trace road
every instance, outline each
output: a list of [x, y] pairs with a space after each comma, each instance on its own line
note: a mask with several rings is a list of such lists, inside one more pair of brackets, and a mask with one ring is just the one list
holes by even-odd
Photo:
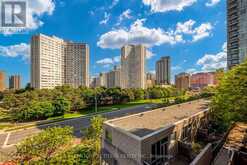
[[[64, 126], [70, 126], [74, 128], [74, 135], [78, 138], [82, 137], [81, 131], [84, 127], [85, 128], [89, 127], [91, 117], [80, 117], [82, 118], [77, 118], [59, 122], [40, 126], [25, 129], [6, 133], [2, 134], [0, 134], [0, 154], [8, 153], [13, 150], [15, 145], [27, 137], [34, 135], [40, 132], [44, 129], [50, 127], [59, 126], [63, 127]], [[137, 106], [133, 107], [111, 112], [108, 112], [101, 114], [104, 118], [111, 119], [126, 116], [133, 114], [139, 113], [151, 110], [157, 106], [154, 104], [145, 105]]]

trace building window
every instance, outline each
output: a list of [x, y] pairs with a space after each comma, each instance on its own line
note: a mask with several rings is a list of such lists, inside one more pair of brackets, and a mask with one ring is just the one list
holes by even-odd
[[165, 156], [167, 155], [167, 151], [168, 137], [166, 137], [152, 145], [151, 150], [151, 165], [155, 165], [161, 163], [163, 163], [165, 160]]

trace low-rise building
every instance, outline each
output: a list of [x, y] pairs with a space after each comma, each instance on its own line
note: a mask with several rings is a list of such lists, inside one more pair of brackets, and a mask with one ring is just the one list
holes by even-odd
[[210, 86], [216, 85], [216, 76], [215, 72], [204, 72], [200, 73], [196, 73], [191, 75], [191, 78], [190, 83], [192, 84], [190, 84], [192, 89], [201, 89], [205, 87]]
[[154, 110], [142, 113], [120, 118], [107, 121], [104, 124], [104, 131], [102, 141], [102, 164], [105, 165], [160, 165], [169, 162], [175, 161], [178, 154], [178, 147], [179, 141], [188, 142], [193, 141], [194, 138], [200, 125], [208, 121], [208, 110], [207, 106], [208, 102], [205, 100], [199, 100], [191, 102], [172, 106]]

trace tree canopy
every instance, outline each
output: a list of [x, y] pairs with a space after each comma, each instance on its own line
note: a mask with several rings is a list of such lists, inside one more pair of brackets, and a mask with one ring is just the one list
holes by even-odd
[[90, 88], [83, 87], [75, 88], [68, 86], [61, 86], [54, 89], [28, 89], [20, 91], [7, 91], [0, 94], [0, 100], [2, 97], [2, 103], [0, 106], [8, 111], [12, 119], [19, 121], [28, 121], [46, 119], [50, 117], [61, 116], [67, 113], [71, 113], [75, 112], [80, 111], [88, 107], [93, 107], [95, 103], [95, 96], [97, 99], [97, 104], [101, 106], [119, 104], [121, 104], [136, 100], [149, 99], [154, 99], [167, 98], [179, 95], [176, 91], [176, 89], [171, 87], [169, 88], [154, 87], [145, 90], [141, 89], [132, 89], [110, 88], [99, 87], [94, 89]]
[[213, 112], [213, 117], [218, 124], [222, 127], [222, 129], [226, 128], [233, 122], [239, 121], [243, 121], [246, 122], [247, 120], [247, 61], [245, 61], [245, 62], [235, 67], [231, 70], [229, 71], [222, 77], [218, 86], [216, 89], [215, 95], [212, 99], [211, 107]]
[[34, 136], [30, 138], [28, 138], [23, 141], [16, 147], [17, 149], [16, 156], [19, 161], [23, 163], [34, 160], [42, 160], [45, 164], [49, 164], [49, 163], [51, 159], [55, 154], [60, 149], [69, 143], [72, 139], [72, 129], [73, 128], [69, 127], [62, 128], [56, 127], [52, 128], [49, 128]]

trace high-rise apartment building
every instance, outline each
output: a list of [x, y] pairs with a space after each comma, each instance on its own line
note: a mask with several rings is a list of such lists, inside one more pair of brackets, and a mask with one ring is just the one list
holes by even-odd
[[5, 73], [2, 71], [0, 71], [0, 91], [4, 91], [5, 89]]
[[227, 0], [227, 42], [228, 46], [227, 57], [227, 61], [228, 67], [229, 69], [234, 66], [242, 62], [246, 59], [247, 55], [247, 1], [245, 0]]
[[155, 80], [156, 82], [155, 78], [155, 74], [151, 73], [147, 73], [146, 76], [146, 86], [147, 88], [151, 88], [151, 87], [155, 86]]
[[127, 45], [121, 48], [121, 87], [124, 88], [142, 88], [142, 89], [146, 88], [145, 83], [146, 83], [145, 72], [145, 62], [146, 52], [146, 47], [142, 45]]
[[12, 89], [17, 90], [21, 89], [21, 76], [19, 75], [12, 75], [14, 76], [10, 76], [9, 79], [9, 89]]
[[169, 56], [165, 56], [167, 57], [163, 57], [158, 61], [156, 63], [156, 81], [157, 85], [166, 85], [170, 84], [171, 68], [171, 61]]
[[31, 44], [31, 87], [40, 89], [45, 88], [53, 88], [57, 86], [70, 85], [74, 87], [85, 86], [89, 86], [89, 45], [82, 43], [76, 43], [65, 41], [59, 38], [55, 37], [51, 37], [41, 34], [32, 37]]
[[100, 87], [107, 87], [107, 73], [100, 73], [99, 78], [97, 82], [97, 86]]
[[120, 87], [120, 68], [116, 68], [118, 67], [116, 65], [113, 70], [107, 73], [107, 87], [110, 88], [116, 87]]
[[186, 90], [190, 88], [190, 74], [186, 73], [181, 73], [175, 76], [175, 84], [177, 89], [182, 90]]

